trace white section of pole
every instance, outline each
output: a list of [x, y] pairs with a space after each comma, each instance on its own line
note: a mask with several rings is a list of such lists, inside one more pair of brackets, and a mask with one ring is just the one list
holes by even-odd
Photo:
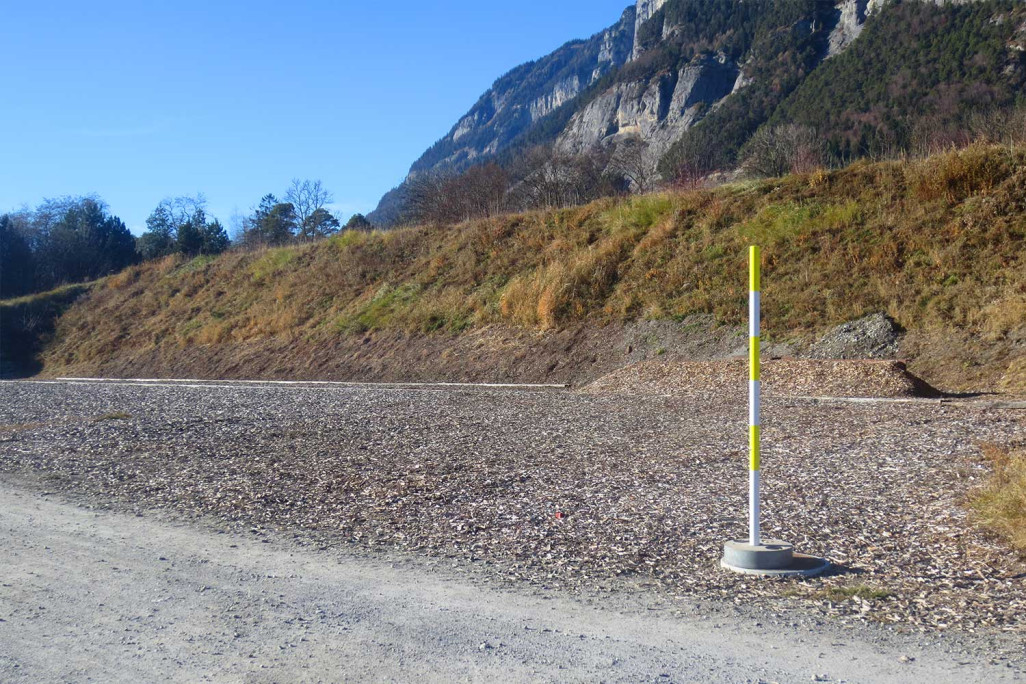
[[758, 380], [749, 380], [749, 426], [760, 426], [760, 405], [761, 401], [760, 388], [761, 382]]
[[760, 291], [750, 291], [749, 308], [749, 330], [750, 337], [760, 337], [761, 332], [760, 327], [761, 295]]
[[754, 546], [758, 546], [761, 542], [760, 538], [759, 511], [760, 493], [759, 495], [760, 483], [760, 471], [756, 470], [750, 470], [749, 494], [750, 498], [749, 525], [749, 543]]

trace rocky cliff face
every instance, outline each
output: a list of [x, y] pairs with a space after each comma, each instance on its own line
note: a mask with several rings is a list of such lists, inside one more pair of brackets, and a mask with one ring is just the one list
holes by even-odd
[[860, 34], [866, 19], [868, 8], [871, 0], [844, 0], [837, 5], [836, 23], [829, 36], [828, 56], [832, 56], [840, 53], [852, 43]]
[[544, 58], [520, 66], [498, 79], [451, 131], [412, 165], [411, 173], [415, 174], [443, 167], [461, 169], [481, 158], [500, 152], [522, 133], [561, 106], [573, 99], [607, 73], [627, 62], [633, 52], [636, 10], [629, 6], [616, 24], [587, 40], [570, 42]]
[[[502, 152], [529, 129], [592, 87], [605, 75], [640, 57], [646, 51], [637, 38], [641, 27], [674, 0], [637, 0], [635, 6], [626, 9], [617, 23], [588, 40], [570, 42], [544, 58], [518, 67], [496, 81], [451, 131], [411, 166], [411, 175], [444, 168], [461, 169]], [[629, 136], [638, 135], [648, 144], [647, 153], [653, 165], [681, 133], [699, 121], [705, 112], [749, 82], [741, 65], [724, 54], [700, 54], [688, 64], [651, 78], [615, 83], [592, 98], [564, 122], [557, 122], [555, 134], [557, 149], [567, 153], [580, 153], [595, 145], [615, 143]], [[858, 36], [867, 15], [881, 0], [839, 0], [836, 24], [830, 36], [829, 55], [839, 53]], [[665, 21], [660, 32], [665, 36], [673, 33], [675, 26]]]
[[[702, 119], [703, 115], [750, 82], [742, 62], [721, 52], [702, 51], [685, 64], [648, 73], [642, 69], [639, 78], [615, 79], [599, 93], [594, 91], [604, 77], [635, 61], [652, 48], [651, 35], [664, 40], [679, 28], [664, 16], [671, 6], [681, 7], [692, 0], [636, 0], [611, 27], [586, 40], [570, 42], [535, 62], [524, 64], [498, 79], [448, 133], [411, 165], [410, 176], [444, 169], [457, 171], [491, 158], [516, 144], [523, 135], [544, 124], [549, 132], [540, 142], [553, 143], [558, 151], [575, 155], [599, 145], [614, 145], [631, 136], [639, 136], [647, 144], [645, 155], [652, 168], [681, 134]], [[866, 17], [883, 0], [839, 0], [828, 54], [839, 53], [857, 37]], [[395, 219], [402, 190], [388, 194], [370, 218], [384, 225]], [[649, 27], [647, 46], [640, 39], [643, 25], [658, 20], [661, 26]]]
[[[635, 9], [635, 30], [634, 35], [637, 36], [640, 28], [644, 23], [651, 19], [654, 14], [666, 4], [667, 0], [638, 0]], [[636, 59], [641, 53], [641, 48], [635, 39], [631, 54], [631, 59]]]
[[[644, 144], [644, 158], [652, 170], [676, 156], [688, 136], [711, 139], [704, 149], [731, 149], [718, 163], [732, 164], [741, 144], [772, 116], [774, 111], [802, 81], [847, 50], [858, 40], [868, 19], [901, 6], [889, 0], [819, 0], [815, 3], [672, 0], [636, 0], [611, 27], [586, 40], [572, 41], [539, 60], [522, 65], [497, 80], [451, 131], [411, 165], [410, 176], [444, 170], [460, 171], [476, 163], [492, 160], [508, 161], [531, 145], [551, 145], [559, 154], [576, 155], [601, 147], [608, 151], [628, 139], [639, 138]], [[396, 210], [402, 202], [402, 187], [388, 194], [370, 219], [385, 226], [398, 215]], [[936, 3], [964, 4], [974, 0], [932, 0]], [[723, 136], [706, 135], [706, 129], [722, 129]]]
[[682, 68], [659, 76], [647, 82], [631, 81], [617, 84], [597, 97], [572, 117], [555, 144], [558, 151], [569, 154], [579, 154], [599, 144], [616, 144], [626, 138], [636, 136], [647, 144], [646, 155], [652, 168], [682, 132], [699, 120], [705, 110], [732, 92], [740, 74], [740, 67], [723, 54], [699, 56]]

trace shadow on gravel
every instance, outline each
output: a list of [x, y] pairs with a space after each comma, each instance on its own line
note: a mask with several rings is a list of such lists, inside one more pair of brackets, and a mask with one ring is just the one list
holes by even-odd
[[829, 567], [823, 572], [816, 577], [822, 578], [840, 576], [858, 576], [866, 574], [866, 570], [859, 568], [850, 567], [844, 564], [831, 561]]

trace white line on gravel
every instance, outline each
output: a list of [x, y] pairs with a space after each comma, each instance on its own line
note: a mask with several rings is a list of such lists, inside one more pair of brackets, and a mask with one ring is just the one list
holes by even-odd
[[377, 383], [367, 382], [298, 380], [293, 381], [279, 380], [247, 380], [225, 379], [225, 380], [161, 378], [96, 378], [74, 377], [57, 377], [54, 381], [122, 384], [139, 383], [161, 384], [166, 383], [195, 383], [212, 382], [237, 384], [296, 385], [389, 387], [450, 387], [513, 388], [537, 388], [564, 389], [569, 386], [565, 384], [503, 383], [418, 382], [383, 382]]
[[[197, 384], [181, 382], [161, 382], [157, 381], [141, 382], [111, 380], [102, 382], [94, 382], [78, 380], [38, 380], [36, 381], [2, 381], [6, 382], [22, 382], [32, 384], [48, 384], [74, 386], [92, 386], [154, 388], [158, 387], [233, 390], [237, 391], [278, 389], [283, 390], [321, 390], [350, 388], [371, 390], [394, 391], [405, 389], [421, 392], [444, 392], [451, 389], [460, 389], [457, 387], [441, 387], [432, 385], [414, 386], [395, 384], [342, 384], [331, 386], [322, 386], [298, 384], [294, 385], [270, 385], [254, 384], [244, 385], [224, 383], [225, 384]], [[472, 385], [467, 387], [484, 388], [480, 385]]]
[[787, 399], [823, 403], [906, 404], [955, 405], [967, 405], [982, 408], [994, 408], [1017, 409], [1026, 408], [1026, 401], [984, 400], [973, 398], [892, 398], [880, 397], [842, 397], [820, 396], [794, 396]]

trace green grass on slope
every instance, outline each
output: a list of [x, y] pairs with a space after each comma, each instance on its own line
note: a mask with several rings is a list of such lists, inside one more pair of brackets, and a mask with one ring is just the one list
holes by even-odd
[[712, 190], [605, 200], [580, 208], [499, 217], [451, 226], [426, 226], [381, 233], [345, 233], [315, 244], [184, 261], [174, 258], [134, 267], [110, 278], [63, 315], [47, 358], [59, 364], [109, 357], [121, 351], [236, 342], [272, 337], [321, 339], [379, 329], [451, 333], [494, 323], [539, 328], [645, 319], [675, 319], [706, 312], [724, 323], [740, 323], [746, 312], [745, 254], [748, 243], [764, 246], [764, 308], [767, 332], [779, 339], [821, 329], [872, 311], [885, 310], [907, 328], [963, 330], [986, 342], [1012, 334], [1026, 319], [1026, 153], [1006, 149], [976, 147], [916, 162], [859, 163], [843, 170], [729, 185]]

